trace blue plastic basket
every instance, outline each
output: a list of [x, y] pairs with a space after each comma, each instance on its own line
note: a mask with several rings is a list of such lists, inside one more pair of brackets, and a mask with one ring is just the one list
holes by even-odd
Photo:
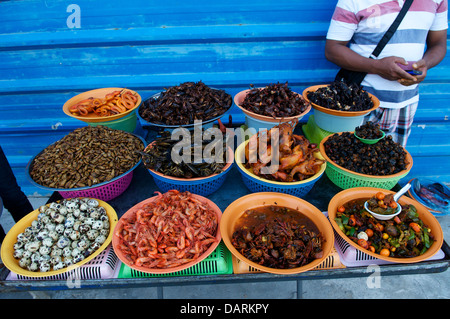
[[323, 173], [316, 178], [312, 180], [305, 183], [294, 185], [289, 185], [289, 183], [282, 185], [278, 184], [276, 185], [265, 182], [261, 180], [252, 178], [247, 172], [245, 172], [238, 166], [240, 172], [244, 183], [248, 189], [252, 192], [279, 192], [292, 195], [299, 197], [303, 197], [312, 189], [314, 185], [319, 179]]
[[324, 163], [320, 171], [315, 175], [310, 178], [303, 181], [288, 183], [290, 182], [283, 183], [264, 179], [250, 173], [244, 166], [240, 159], [245, 149], [246, 141], [236, 148], [235, 157], [235, 162], [241, 174], [244, 183], [251, 192], [278, 192], [293, 195], [301, 198], [307, 194], [313, 188], [314, 184], [318, 181], [325, 171], [327, 163]]
[[234, 163], [231, 163], [224, 171], [218, 174], [207, 177], [200, 179], [195, 179], [175, 180], [165, 176], [161, 176], [148, 169], [147, 170], [152, 176], [157, 186], [162, 192], [166, 192], [170, 190], [175, 189], [181, 191], [181, 192], [188, 191], [195, 194], [203, 196], [207, 196], [217, 191], [223, 184], [226, 179], [228, 173], [231, 169]]

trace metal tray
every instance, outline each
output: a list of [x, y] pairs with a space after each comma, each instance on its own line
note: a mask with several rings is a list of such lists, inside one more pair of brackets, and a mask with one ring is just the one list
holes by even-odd
[[[197, 275], [170, 277], [89, 279], [81, 281], [81, 288], [119, 288], [142, 287], [155, 287], [210, 284], [280, 281], [293, 281], [346, 278], [367, 277], [367, 266], [311, 270], [299, 274], [289, 275], [276, 275], [268, 273], [255, 273], [208, 275]], [[158, 189], [152, 178], [148, 174], [144, 166], [140, 165], [136, 169], [136, 173], [130, 186], [119, 198], [111, 200], [109, 204], [114, 207], [119, 218], [134, 204], [147, 198]], [[448, 270], [450, 263], [450, 248], [445, 239], [441, 249], [444, 255], [442, 259], [425, 261], [412, 264], [395, 264], [379, 265], [384, 276], [390, 276], [439, 273]], [[222, 211], [234, 200], [249, 193], [242, 180], [238, 170], [234, 168], [230, 171], [228, 180], [233, 182], [225, 183], [219, 190], [207, 197], [219, 206]], [[9, 271], [5, 268], [0, 268], [0, 292], [15, 291], [30, 291], [68, 289], [66, 280], [62, 280], [33, 282], [33, 281], [5, 281]], [[322, 211], [327, 211], [330, 199], [341, 189], [333, 184], [324, 174], [304, 199], [314, 205]], [[52, 202], [61, 198], [56, 191], [48, 201]], [[147, 136], [147, 140], [152, 141], [153, 136]], [[399, 189], [398, 184], [393, 190]]]

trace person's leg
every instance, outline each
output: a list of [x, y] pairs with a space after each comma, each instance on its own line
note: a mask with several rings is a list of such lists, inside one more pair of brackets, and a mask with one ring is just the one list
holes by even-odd
[[2, 198], [4, 207], [9, 211], [13, 218], [15, 222], [19, 221], [22, 218], [32, 211], [33, 211], [33, 208], [27, 197], [23, 192], [18, 184], [8, 161], [0, 145], [0, 197]]
[[399, 111], [396, 131], [397, 137], [396, 141], [404, 147], [406, 147], [408, 138], [409, 138], [411, 131], [412, 125], [416, 111], [418, 106], [418, 102], [408, 105], [403, 108], [399, 109]]
[[380, 125], [380, 129], [386, 132], [386, 134], [392, 136], [393, 140], [398, 143], [404, 147], [406, 147], [408, 137], [409, 137], [415, 113], [416, 113], [418, 102], [417, 102], [399, 109], [395, 109], [379, 108], [373, 111], [364, 118], [364, 122], [371, 121]]
[[0, 246], [1, 244], [2, 243], [4, 238], [5, 238], [6, 234], [2, 226], [0, 224]]

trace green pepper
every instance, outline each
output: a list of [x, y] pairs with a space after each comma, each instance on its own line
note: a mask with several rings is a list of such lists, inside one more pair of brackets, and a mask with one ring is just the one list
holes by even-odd
[[420, 255], [424, 254], [427, 250], [429, 248], [425, 247], [422, 247], [424, 248], [420, 251]]
[[356, 230], [354, 227], [351, 227], [351, 228], [348, 234], [349, 236], [353, 236], [355, 234]]
[[425, 248], [428, 248], [426, 249], [430, 248], [431, 245], [429, 236], [427, 231], [425, 230], [423, 233], [424, 238], [423, 242], [424, 241]]
[[408, 213], [407, 214], [409, 218], [416, 222], [419, 221], [419, 216], [417, 212], [417, 210], [414, 205], [409, 205]]
[[342, 215], [342, 222], [345, 226], [346, 224], [347, 226], [349, 219], [350, 218], [345, 215]]
[[345, 230], [342, 219], [340, 218], [335, 218], [335, 221], [338, 225], [340, 229], [344, 232], [345, 232]]
[[391, 239], [390, 244], [395, 247], [397, 248], [401, 246], [400, 245], [398, 241], [398, 239], [393, 239], [395, 238]]

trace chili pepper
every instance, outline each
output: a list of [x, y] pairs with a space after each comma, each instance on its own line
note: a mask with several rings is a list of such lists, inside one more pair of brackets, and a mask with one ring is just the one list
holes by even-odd
[[420, 232], [421, 229], [420, 225], [419, 225], [416, 223], [413, 222], [409, 224], [409, 228], [410, 226], [416, 233]]

